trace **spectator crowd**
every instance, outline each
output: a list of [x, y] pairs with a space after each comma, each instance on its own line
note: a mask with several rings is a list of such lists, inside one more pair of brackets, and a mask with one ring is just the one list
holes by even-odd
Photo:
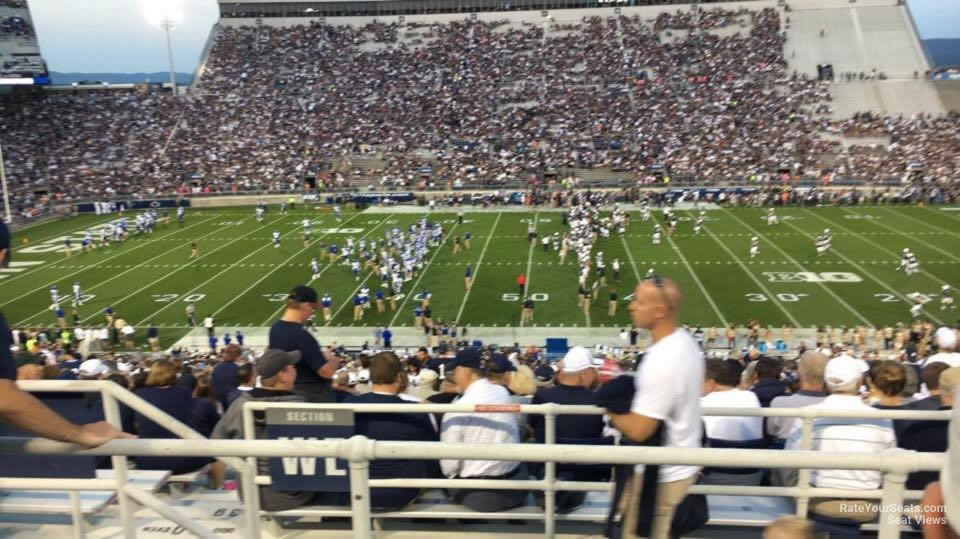
[[[783, 53], [786, 36], [777, 10], [713, 9], [664, 13], [651, 22], [636, 17], [586, 17], [578, 23], [552, 26], [506, 20], [422, 24], [372, 23], [357, 27], [327, 25], [219, 27], [204, 76], [186, 96], [98, 93], [11, 95], [0, 106], [7, 171], [17, 202], [31, 204], [34, 188], [49, 188], [55, 200], [70, 201], [89, 198], [170, 196], [176, 193], [298, 189], [305, 177], [316, 176], [321, 186], [344, 186], [350, 181], [414, 187], [425, 173], [440, 185], [485, 184], [495, 186], [551, 171], [600, 169], [632, 180], [644, 180], [651, 167], [666, 165], [674, 176], [723, 181], [778, 174], [785, 167], [793, 174], [835, 173], [841, 177], [874, 181], [902, 177], [906, 161], [923, 162], [929, 179], [952, 181], [957, 177], [958, 122], [955, 115], [898, 117], [863, 114], [839, 123], [826, 119], [830, 97], [826, 83], [789, 71]], [[854, 145], [845, 152], [823, 134], [878, 134], [890, 138], [890, 145]], [[352, 163], [367, 153], [379, 163], [365, 169]], [[823, 157], [840, 153], [839, 164]], [[737, 33], [713, 31], [733, 26]]]

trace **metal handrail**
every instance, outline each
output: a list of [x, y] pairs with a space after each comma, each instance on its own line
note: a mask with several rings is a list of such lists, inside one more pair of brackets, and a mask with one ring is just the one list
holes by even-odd
[[[247, 402], [243, 407], [244, 440], [209, 440], [113, 382], [95, 381], [25, 381], [18, 384], [27, 391], [100, 392], [103, 396], [107, 420], [120, 427], [118, 402], [122, 402], [184, 439], [146, 439], [114, 440], [94, 449], [38, 438], [0, 438], [0, 454], [111, 455], [116, 473], [115, 483], [126, 536], [134, 534], [130, 500], [146, 505], [202, 537], [213, 537], [212, 532], [150, 494], [126, 485], [126, 457], [134, 455], [167, 456], [209, 456], [225, 461], [240, 471], [243, 481], [247, 537], [260, 537], [259, 485], [270, 485], [270, 476], [258, 476], [256, 457], [338, 457], [349, 461], [354, 537], [370, 537], [370, 487], [530, 489], [543, 490], [545, 536], [552, 537], [555, 532], [555, 493], [559, 490], [609, 490], [609, 483], [556, 481], [555, 463], [658, 464], [739, 467], [746, 461], [757, 467], [801, 468], [796, 487], [755, 487], [695, 485], [690, 492], [711, 494], [797, 497], [797, 514], [805, 516], [809, 497], [850, 496], [844, 489], [810, 487], [809, 474], [812, 469], [878, 470], [884, 472], [883, 489], [857, 491], [857, 498], [880, 499], [884, 507], [894, 507], [905, 499], [917, 499], [921, 492], [904, 490], [907, 473], [940, 469], [946, 457], [941, 453], [921, 453], [896, 449], [864, 459], [862, 454], [811, 451], [813, 421], [821, 417], [950, 420], [951, 411], [873, 410], [831, 410], [815, 408], [704, 408], [703, 416], [796, 417], [802, 422], [803, 450], [694, 449], [624, 446], [556, 445], [556, 416], [561, 415], [601, 415], [606, 411], [599, 407], [549, 404], [488, 406], [460, 404], [421, 404], [412, 409], [409, 404], [330, 404]], [[448, 412], [544, 414], [545, 444], [452, 444], [437, 442], [404, 442], [374, 441], [358, 435], [348, 440], [254, 440], [253, 412], [270, 408], [350, 409], [360, 413], [419, 413]], [[511, 481], [472, 479], [369, 479], [369, 462], [378, 459], [475, 459], [544, 462], [544, 479]], [[70, 491], [73, 504], [75, 536], [83, 535], [78, 525], [82, 517], [75, 492], [107, 485], [103, 479], [61, 481], [59, 489]], [[55, 484], [51, 479], [0, 478], [0, 489], [41, 489]], [[900, 536], [896, 519], [880, 519], [880, 538], [889, 539]]]
[[[365, 460], [362, 472], [351, 458], [351, 473], [365, 473], [362, 488], [383, 487], [433, 488], [443, 484], [446, 488], [535, 489], [544, 491], [544, 524], [546, 537], [553, 537], [555, 530], [555, 493], [561, 489], [556, 480], [556, 462], [610, 462], [606, 460], [578, 460], [581, 450], [589, 448], [590, 455], [621, 449], [617, 447], [555, 445], [557, 415], [602, 415], [607, 411], [596, 406], [547, 404], [535, 405], [502, 405], [434, 404], [420, 403], [415, 411], [426, 413], [447, 412], [544, 414], [544, 444], [531, 449], [529, 444], [500, 444], [466, 448], [469, 444], [457, 444], [453, 447], [464, 450], [453, 457], [444, 457], [434, 450], [415, 449], [412, 454], [421, 458], [485, 458], [492, 460], [545, 461], [543, 481], [517, 481], [462, 479], [415, 479], [387, 480], [369, 479]], [[760, 467], [793, 468], [800, 467], [783, 462], [808, 463], [807, 456], [827, 454], [808, 450], [812, 447], [813, 421], [821, 417], [951, 420], [951, 411], [865, 410], [833, 410], [808, 408], [703, 408], [703, 416], [797, 417], [801, 423], [803, 457], [794, 451], [706, 449], [726, 463], [699, 460], [690, 464], [724, 467], [741, 467], [746, 460]], [[943, 454], [918, 454], [920, 459], [909, 463], [903, 459], [897, 460], [904, 468], [892, 471], [873, 466], [877, 461], [874, 456], [867, 460], [858, 454], [846, 454], [849, 463], [857, 462], [860, 469], [887, 470], [883, 490], [862, 491], [864, 498], [880, 498], [890, 504], [893, 490], [897, 491], [898, 501], [904, 500], [906, 474], [928, 466], [936, 470], [942, 465]], [[253, 441], [254, 425], [253, 412], [269, 409], [297, 409], [352, 410], [356, 413], [412, 413], [409, 404], [327, 404], [281, 403], [249, 401], [244, 404], [243, 419], [245, 440]], [[799, 470], [797, 487], [755, 487], [756, 495], [777, 496], [789, 495], [797, 497], [797, 515], [805, 517], [810, 497], [850, 496], [848, 491], [810, 487], [810, 470], [820, 466], [811, 466]], [[678, 448], [657, 448], [665, 460], [655, 460], [656, 453], [644, 453], [625, 463], [663, 464], [689, 464], [672, 458]], [[256, 491], [254, 485], [270, 485], [270, 476], [243, 477], [245, 492]], [[694, 493], [706, 487], [708, 491], [735, 495], [744, 493], [744, 487], [714, 487], [695, 485]], [[248, 512], [258, 510], [258, 492], [245, 498]], [[369, 499], [364, 507], [352, 506], [353, 514], [369, 514]], [[402, 450], [379, 458], [406, 458]], [[358, 481], [351, 476], [351, 492], [355, 497]], [[880, 537], [898, 537], [898, 529], [888, 532]], [[555, 450], [561, 457], [556, 459], [544, 458]], [[388, 446], [409, 447], [410, 443], [396, 442]], [[360, 522], [361, 527], [369, 527], [368, 519]], [[846, 465], [824, 467], [850, 469]], [[912, 498], [919, 498], [920, 493], [910, 492]], [[897, 449], [895, 455], [910, 454]], [[257, 468], [250, 466], [251, 476]], [[367, 536], [355, 533], [355, 538]], [[533, 451], [540, 456], [531, 458]]]
[[[119, 403], [123, 403], [177, 436], [203, 443], [208, 439], [128, 390], [111, 381], [59, 380], [17, 381], [18, 387], [26, 391], [37, 392], [101, 393], [105, 419], [117, 429], [123, 429]], [[109, 453], [114, 471], [113, 485], [116, 492], [125, 537], [135, 537], [132, 500], [156, 510], [160, 514], [172, 519], [200, 537], [216, 537], [213, 533], [151, 494], [127, 483], [128, 469], [126, 455], [119, 453]], [[77, 492], [83, 490], [102, 490], [105, 481], [99, 479], [78, 479], [74, 480], [60, 480], [56, 490], [70, 491], [73, 532], [75, 538], [83, 537], [83, 518]], [[52, 482], [46, 479], [12, 479], [2, 479], [0, 484], [7, 484], [6, 488], [15, 489], [17, 485], [22, 489], [31, 484], [48, 487]], [[247, 465], [242, 459], [215, 457], [243, 473], [247, 473]], [[14, 438], [0, 438], [5, 442], [18, 439]], [[26, 439], [33, 441], [50, 441], [41, 439]], [[178, 453], [166, 453], [161, 456], [175, 455]], [[30, 451], [14, 451], [21, 453]]]

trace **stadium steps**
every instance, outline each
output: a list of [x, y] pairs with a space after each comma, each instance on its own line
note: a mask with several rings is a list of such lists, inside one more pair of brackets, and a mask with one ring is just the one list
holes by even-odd
[[895, 80], [872, 80], [845, 82], [838, 81], [831, 84], [833, 119], [846, 119], [858, 112], [871, 111], [892, 114], [914, 115], [920, 113], [943, 114], [946, 110], [935, 86], [927, 80], [899, 79]]
[[[875, 69], [894, 79], [912, 79], [914, 72], [924, 73], [928, 67], [922, 47], [914, 34], [907, 9], [890, 1], [887, 5], [837, 4], [833, 2], [813, 2], [801, 4], [805, 9], [796, 8], [784, 15], [790, 19], [784, 51], [790, 69], [816, 76], [816, 65], [821, 64], [832, 64], [836, 77], [847, 71], [868, 73]], [[819, 35], [821, 29], [825, 31], [824, 38]]]

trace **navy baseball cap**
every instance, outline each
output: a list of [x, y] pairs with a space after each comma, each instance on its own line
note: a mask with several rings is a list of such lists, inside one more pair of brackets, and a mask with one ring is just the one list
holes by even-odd
[[467, 367], [481, 370], [483, 361], [481, 352], [478, 348], [468, 347], [457, 351], [456, 356], [445, 364], [445, 372], [451, 372], [458, 367]]
[[489, 371], [496, 373], [504, 373], [518, 370], [511, 361], [504, 355], [500, 353], [494, 353], [491, 358], [489, 364]]
[[314, 289], [305, 285], [298, 285], [292, 289], [288, 297], [291, 300], [307, 303], [318, 303], [318, 295]]

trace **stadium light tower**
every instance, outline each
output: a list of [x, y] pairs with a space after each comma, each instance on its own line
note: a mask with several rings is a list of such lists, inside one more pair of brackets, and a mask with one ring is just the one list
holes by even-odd
[[170, 81], [172, 94], [176, 98], [178, 94], [175, 77], [175, 72], [172, 51], [170, 32], [183, 18], [183, 9], [180, 0], [147, 0], [144, 6], [144, 11], [148, 21], [152, 25], [158, 26], [164, 29], [166, 36], [166, 40], [169, 68]]

